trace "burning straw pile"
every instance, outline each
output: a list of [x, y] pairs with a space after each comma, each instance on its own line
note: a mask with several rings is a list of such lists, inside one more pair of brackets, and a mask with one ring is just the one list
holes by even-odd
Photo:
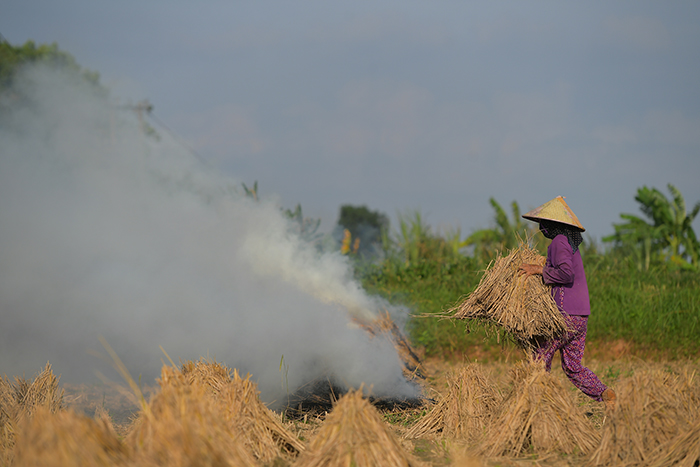
[[446, 376], [448, 389], [446, 395], [440, 397], [438, 404], [405, 434], [404, 438], [421, 438], [431, 435], [437, 435], [454, 439], [467, 440], [474, 440], [482, 434], [495, 410], [504, 398], [497, 387], [484, 371], [481, 365], [472, 363]]
[[426, 374], [419, 357], [415, 353], [408, 342], [406, 338], [392, 319], [388, 311], [385, 311], [369, 324], [365, 324], [355, 321], [359, 325], [369, 334], [374, 337], [381, 336], [388, 338], [395, 348], [404, 365], [403, 374], [407, 380], [426, 379]]
[[396, 437], [381, 418], [378, 411], [366, 400], [362, 396], [361, 389], [346, 394], [338, 401], [320, 429], [310, 443], [307, 451], [301, 454], [293, 466], [303, 467], [349, 467], [353, 466], [384, 467], [408, 467], [422, 465], [405, 451]]
[[595, 428], [578, 407], [572, 394], [561, 383], [545, 370], [542, 363], [534, 361], [525, 361], [512, 369], [513, 388], [504, 400], [497, 414], [492, 420], [482, 439], [478, 450], [480, 454], [486, 457], [501, 456], [517, 456], [531, 448], [535, 453], [545, 453], [555, 451], [571, 454], [576, 453], [590, 453], [598, 444], [599, 438]]
[[[309, 382], [297, 388], [288, 398], [284, 414], [292, 418], [297, 418], [309, 413], [323, 413], [331, 410], [338, 398], [348, 392], [348, 388], [331, 374]], [[392, 319], [389, 312], [380, 313], [373, 321], [362, 321], [354, 317], [353, 323], [362, 329], [372, 338], [385, 338], [391, 342], [403, 364], [402, 374], [407, 381], [417, 385], [426, 379], [426, 372], [419, 357], [415, 353], [404, 335]], [[372, 404], [382, 409], [393, 410], [399, 408], [411, 408], [423, 405], [424, 401], [422, 397], [411, 398], [389, 397], [370, 397]]]
[[460, 303], [448, 311], [453, 319], [476, 319], [502, 328], [513, 336], [521, 346], [528, 347], [534, 338], [540, 337], [549, 339], [565, 333], [566, 325], [563, 317], [551, 295], [550, 288], [544, 284], [541, 277], [520, 275], [519, 270], [521, 265], [527, 263], [544, 265], [545, 259], [525, 243], [521, 243], [518, 247], [510, 251], [507, 256], [497, 259], [490, 264], [476, 290]]

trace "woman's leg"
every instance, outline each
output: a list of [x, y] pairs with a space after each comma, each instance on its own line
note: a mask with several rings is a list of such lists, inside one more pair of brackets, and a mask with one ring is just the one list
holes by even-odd
[[534, 351], [534, 356], [535, 360], [544, 362], [545, 368], [548, 373], [551, 369], [552, 361], [555, 354], [561, 347], [563, 345], [563, 341], [560, 339], [552, 339], [541, 343]]
[[602, 401], [602, 394], [607, 388], [597, 377], [592, 371], [582, 365], [587, 329], [587, 317], [583, 316], [567, 316], [567, 323], [570, 328], [567, 341], [561, 350], [561, 354], [562, 368], [569, 379], [573, 384], [585, 394], [597, 401]]

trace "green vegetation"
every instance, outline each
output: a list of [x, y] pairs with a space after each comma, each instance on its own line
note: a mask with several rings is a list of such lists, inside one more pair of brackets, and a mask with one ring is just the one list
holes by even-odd
[[699, 270], [700, 260], [700, 244], [692, 227], [692, 222], [700, 211], [700, 202], [697, 202], [689, 214], [686, 210], [686, 204], [683, 196], [675, 186], [669, 183], [668, 188], [672, 195], [672, 200], [667, 199], [657, 188], [650, 189], [645, 186], [637, 190], [635, 200], [640, 203], [640, 208], [649, 221], [630, 214], [620, 214], [626, 222], [614, 225], [615, 233], [602, 241], [613, 242], [615, 248], [635, 259], [638, 269], [649, 270], [650, 266], [669, 261], [681, 268]]
[[613, 252], [604, 256], [588, 259], [586, 266], [593, 315], [589, 322], [589, 338], [603, 345], [620, 339], [632, 344], [637, 352], [643, 355], [653, 355], [674, 358], [697, 356], [700, 351], [700, 343], [697, 338], [700, 328], [700, 274], [695, 271], [681, 270], [670, 265], [662, 265], [641, 271], [626, 261], [619, 261]]

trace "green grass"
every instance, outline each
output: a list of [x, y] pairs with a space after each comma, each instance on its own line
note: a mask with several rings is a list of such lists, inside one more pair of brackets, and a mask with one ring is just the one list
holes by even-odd
[[[592, 308], [587, 340], [602, 349], [608, 343], [622, 340], [630, 344], [635, 352], [646, 357], [680, 358], [697, 357], [700, 353], [700, 274], [696, 272], [675, 270], [663, 266], [649, 271], [639, 271], [609, 254], [592, 256], [584, 260]], [[440, 315], [477, 286], [486, 266], [469, 257], [460, 256], [446, 260], [422, 259], [411, 264], [388, 258], [380, 264], [366, 267], [359, 271], [363, 284], [368, 291], [409, 307], [415, 316], [409, 321], [408, 332], [414, 345], [423, 347], [428, 356], [451, 357], [471, 352], [477, 347], [488, 355], [498, 355], [504, 342], [477, 324], [470, 324], [472, 332], [465, 333], [467, 323], [424, 316]]]
[[700, 351], [700, 341], [698, 337], [700, 330], [700, 275], [696, 272], [673, 270], [662, 267], [647, 271], [643, 271], [603, 263], [593, 264], [587, 272], [592, 313], [589, 323], [589, 340], [601, 342], [624, 340], [630, 342], [642, 353], [659, 354], [671, 358], [697, 357]]

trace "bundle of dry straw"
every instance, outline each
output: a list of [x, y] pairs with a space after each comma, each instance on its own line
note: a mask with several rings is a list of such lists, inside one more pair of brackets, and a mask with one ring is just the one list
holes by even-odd
[[31, 382], [21, 377], [16, 377], [14, 383], [10, 383], [5, 377], [0, 377], [0, 459], [11, 457], [14, 444], [14, 436], [19, 424], [32, 418], [34, 412], [40, 408], [44, 408], [54, 413], [60, 410], [62, 406], [64, 390], [59, 389], [59, 378], [52, 373], [50, 362], [47, 364], [43, 371], [36, 375]]
[[481, 440], [477, 452], [485, 457], [502, 456], [517, 456], [531, 448], [535, 453], [546, 453], [552, 451], [562, 452], [568, 454], [591, 452], [598, 444], [599, 439], [597, 431], [578, 406], [571, 392], [564, 388], [562, 383], [545, 370], [542, 363], [530, 360], [516, 365], [511, 372], [513, 384], [512, 390], [505, 398], [501, 406]]
[[301, 454], [293, 466], [303, 467], [344, 467], [359, 466], [374, 467], [417, 466], [421, 464], [403, 449], [398, 439], [382, 420], [377, 410], [366, 400], [362, 396], [362, 390], [350, 391], [339, 400], [316, 435], [311, 441], [307, 451]]
[[221, 400], [226, 418], [255, 457], [262, 462], [269, 463], [282, 454], [287, 457], [292, 457], [297, 455], [305, 449], [303, 444], [285, 428], [279, 416], [267, 408], [259, 399], [257, 387], [248, 377], [242, 379], [234, 369], [232, 381], [222, 396]]
[[226, 366], [213, 361], [203, 359], [197, 362], [186, 361], [179, 372], [176, 368], [164, 366], [161, 373], [160, 385], [163, 390], [172, 387], [180, 391], [201, 390], [216, 408], [218, 421], [224, 423], [230, 434], [240, 441], [250, 455], [255, 459], [265, 463], [273, 462], [279, 456], [291, 457], [295, 456], [304, 449], [303, 444], [285, 428], [279, 416], [270, 410], [260, 401], [257, 386], [247, 377], [242, 379], [235, 368], [232, 372]]
[[462, 319], [477, 319], [502, 328], [512, 335], [520, 345], [527, 347], [535, 337], [550, 338], [566, 333], [566, 325], [563, 317], [551, 295], [551, 288], [544, 284], [541, 276], [530, 276], [520, 275], [519, 270], [521, 265], [527, 263], [544, 265], [545, 259], [522, 241], [518, 247], [510, 251], [508, 255], [497, 259], [490, 264], [476, 289], [465, 299], [448, 311], [451, 318]]
[[413, 439], [436, 435], [449, 438], [471, 441], [482, 435], [484, 430], [495, 410], [502, 401], [503, 397], [495, 384], [485, 372], [482, 366], [476, 363], [472, 363], [446, 375], [447, 385], [447, 393], [443, 396], [439, 397], [438, 402], [427, 415], [407, 431], [404, 437]]
[[120, 440], [109, 422], [104, 419], [96, 420], [77, 414], [71, 410], [53, 413], [48, 407], [40, 407], [35, 412], [31, 419], [22, 423], [16, 437], [14, 465], [44, 467], [83, 466], [87, 467], [125, 465], [131, 458], [130, 451]]
[[213, 466], [255, 466], [256, 461], [222, 415], [222, 407], [211, 394], [211, 387], [197, 383], [190, 384], [178, 370], [164, 365], [161, 372], [160, 390], [143, 409], [125, 441], [133, 452], [135, 464], [149, 466], [161, 465], [184, 466], [192, 465]]
[[670, 441], [660, 448], [658, 455], [648, 464], [652, 467], [664, 467], [668, 466], [683, 467], [695, 467], [700, 465], [700, 420], [697, 420], [693, 426]]
[[[693, 373], [674, 373], [665, 368], [649, 368], [635, 371], [633, 375], [620, 381], [616, 389], [618, 396], [617, 408], [604, 425], [600, 445], [591, 455], [590, 464], [594, 466], [612, 465], [627, 466], [635, 466], [650, 465], [654, 459], [670, 461], [662, 465], [676, 465], [669, 459], [679, 460], [688, 456], [692, 457], [692, 443], [681, 446], [675, 445], [678, 441], [693, 433], [698, 414], [697, 399], [697, 385]], [[700, 447], [696, 441], [695, 448], [695, 456]]]

